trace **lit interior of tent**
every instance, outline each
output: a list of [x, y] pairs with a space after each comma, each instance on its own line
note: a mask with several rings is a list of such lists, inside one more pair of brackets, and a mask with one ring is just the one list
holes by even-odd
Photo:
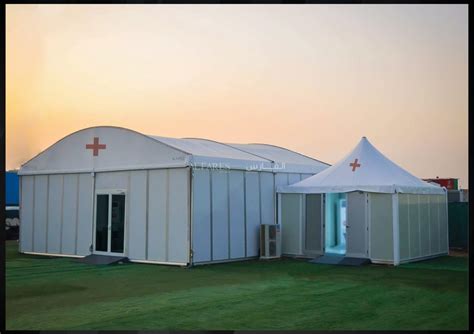
[[346, 221], [347, 195], [344, 193], [326, 193], [325, 214], [325, 252], [331, 254], [336, 254], [345, 255], [346, 251]]

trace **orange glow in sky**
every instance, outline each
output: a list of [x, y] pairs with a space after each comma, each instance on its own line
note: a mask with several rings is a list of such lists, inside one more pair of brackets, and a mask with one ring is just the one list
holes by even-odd
[[6, 5], [6, 169], [15, 168], [66, 135], [85, 127], [104, 125], [121, 126], [148, 134], [175, 137], [199, 137], [234, 143], [269, 143], [289, 148], [329, 163], [334, 163], [348, 153], [364, 135], [389, 158], [418, 177], [457, 177], [463, 189], [468, 187], [468, 5], [137, 5]]

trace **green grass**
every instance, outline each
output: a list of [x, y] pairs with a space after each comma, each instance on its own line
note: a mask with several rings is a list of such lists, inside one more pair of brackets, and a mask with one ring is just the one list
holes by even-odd
[[354, 267], [309, 264], [301, 260], [251, 261], [201, 266], [190, 269], [166, 266], [139, 264], [129, 264], [106, 266], [95, 266], [78, 263], [68, 258], [50, 258], [17, 254], [17, 242], [7, 242], [6, 283], [6, 329], [31, 329], [48, 330], [63, 329], [102, 330], [106, 329], [149, 330], [185, 330], [190, 329], [241, 330], [254, 329], [323, 330], [327, 329], [352, 330], [468, 329], [468, 286], [467, 257], [445, 257], [396, 267], [377, 265]]

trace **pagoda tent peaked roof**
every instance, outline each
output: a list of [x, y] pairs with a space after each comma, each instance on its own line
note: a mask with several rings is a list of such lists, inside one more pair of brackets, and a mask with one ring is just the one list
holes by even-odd
[[281, 193], [343, 193], [355, 191], [360, 191], [380, 193], [394, 193], [431, 194], [445, 194], [445, 189], [441, 187], [433, 185], [423, 181], [405, 170], [386, 157], [369, 142], [366, 137], [362, 137], [357, 146], [339, 162], [319, 173], [313, 176], [291, 185], [278, 187], [277, 191]]

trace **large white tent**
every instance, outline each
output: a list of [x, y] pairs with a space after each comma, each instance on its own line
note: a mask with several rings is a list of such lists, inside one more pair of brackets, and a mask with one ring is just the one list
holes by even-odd
[[180, 139], [145, 135], [125, 128], [102, 126], [80, 130], [65, 137], [24, 164], [20, 170], [20, 251], [25, 253], [83, 257], [90, 254], [127, 256], [131, 261], [183, 265], [228, 261], [256, 257], [259, 249], [259, 224], [272, 224], [276, 222], [276, 186], [298, 182], [327, 168], [328, 164], [280, 147], [263, 144], [227, 144], [205, 139]]
[[313, 256], [328, 253], [341, 254], [352, 257], [370, 258], [373, 262], [391, 263], [396, 264], [448, 253], [448, 233], [446, 189], [422, 181], [388, 159], [363, 137], [357, 146], [336, 164], [313, 176], [291, 185], [285, 185], [278, 187], [281, 214], [279, 218], [282, 228], [282, 250], [284, 254], [300, 256]]

